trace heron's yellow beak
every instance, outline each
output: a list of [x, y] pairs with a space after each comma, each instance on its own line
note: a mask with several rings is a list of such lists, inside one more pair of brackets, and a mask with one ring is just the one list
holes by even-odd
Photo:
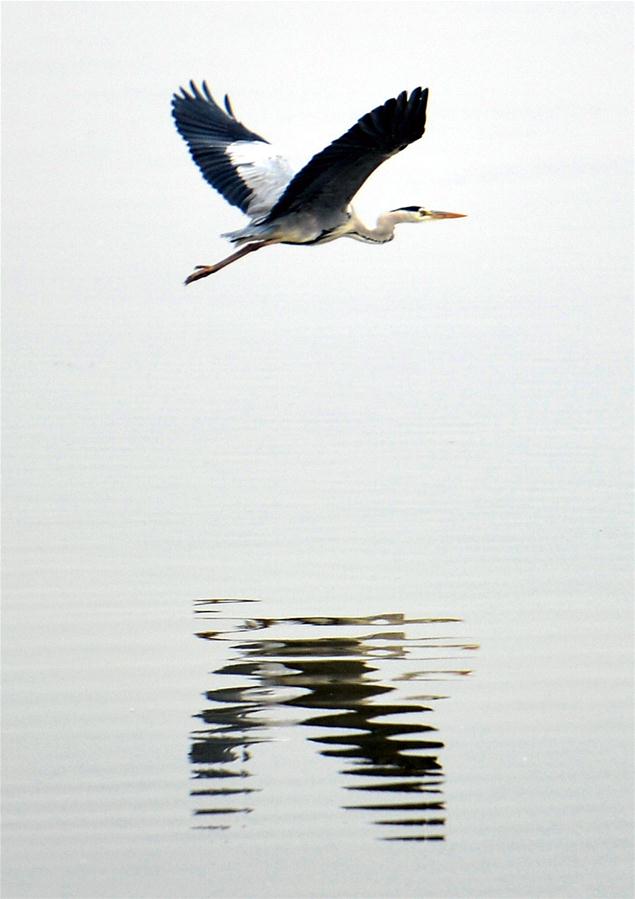
[[464, 214], [450, 212], [436, 211], [429, 211], [428, 213], [429, 217], [436, 219], [446, 219], [451, 218], [466, 217], [466, 215]]

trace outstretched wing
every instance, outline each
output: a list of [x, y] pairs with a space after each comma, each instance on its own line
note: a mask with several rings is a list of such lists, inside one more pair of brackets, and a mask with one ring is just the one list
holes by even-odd
[[268, 142], [236, 120], [228, 96], [225, 97], [225, 113], [214, 100], [205, 82], [202, 83], [203, 94], [194, 83], [190, 82], [191, 94], [181, 87], [181, 94], [174, 94], [172, 100], [172, 112], [178, 131], [187, 143], [191, 154], [206, 180], [230, 203], [252, 217], [258, 217], [267, 213], [284, 191], [294, 174], [287, 160], [275, 152]]
[[408, 96], [406, 91], [363, 116], [352, 128], [311, 159], [308, 163], [292, 180], [269, 214], [268, 220], [302, 209], [318, 206], [322, 210], [344, 210], [370, 174], [384, 161], [421, 137], [425, 128], [428, 89], [417, 87]]

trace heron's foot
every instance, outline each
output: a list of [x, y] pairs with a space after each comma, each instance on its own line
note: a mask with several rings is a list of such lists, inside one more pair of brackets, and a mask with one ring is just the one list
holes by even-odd
[[249, 253], [261, 248], [278, 242], [278, 240], [272, 239], [247, 244], [237, 251], [224, 259], [213, 265], [196, 266], [194, 271], [185, 281], [186, 285], [216, 272]]
[[206, 265], [197, 265], [192, 273], [185, 280], [184, 284], [187, 285], [195, 281], [208, 276], [217, 270], [217, 266], [213, 265], [212, 266]]

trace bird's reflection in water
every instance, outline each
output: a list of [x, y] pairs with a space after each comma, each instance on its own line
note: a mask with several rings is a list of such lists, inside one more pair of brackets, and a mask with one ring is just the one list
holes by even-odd
[[216, 649], [224, 649], [223, 662], [214, 672], [212, 688], [204, 694], [208, 704], [197, 716], [202, 724], [193, 732], [190, 755], [197, 826], [223, 829], [257, 807], [256, 789], [250, 786], [252, 746], [278, 739], [277, 730], [294, 725], [309, 726], [313, 733], [307, 738], [319, 745], [321, 754], [342, 760], [343, 787], [350, 793], [342, 808], [366, 812], [381, 829], [381, 837], [390, 840], [444, 840], [445, 832], [444, 772], [440, 754], [444, 745], [430, 721], [436, 702], [448, 696], [422, 691], [422, 682], [447, 682], [470, 673], [464, 658], [476, 646], [453, 637], [460, 619], [409, 618], [398, 613], [360, 617], [308, 617], [286, 618], [246, 617], [254, 601], [217, 599], [197, 602], [198, 618], [213, 620], [215, 628], [198, 632], [197, 637], [213, 642]]

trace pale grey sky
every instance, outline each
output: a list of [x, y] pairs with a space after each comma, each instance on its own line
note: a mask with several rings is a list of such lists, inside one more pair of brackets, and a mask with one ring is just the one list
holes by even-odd
[[72, 247], [75, 264], [95, 276], [106, 261], [112, 283], [147, 284], [154, 278], [167, 291], [198, 261], [212, 260], [226, 249], [217, 236], [243, 219], [204, 183], [173, 129], [169, 113], [170, 93], [190, 78], [206, 79], [217, 96], [229, 92], [240, 118], [301, 161], [351, 126], [357, 117], [400, 90], [421, 84], [430, 88], [429, 121], [424, 140], [384, 166], [366, 185], [357, 205], [370, 219], [380, 209], [418, 203], [470, 213], [470, 220], [399, 230], [398, 243], [382, 248], [356, 247], [348, 241], [314, 251], [277, 249], [266, 259], [252, 257], [231, 274], [231, 282], [245, 285], [279, 265], [312, 279], [331, 265], [359, 280], [386, 267], [396, 269], [424, 258], [426, 267], [453, 264], [472, 271], [501, 263], [531, 269], [534, 279], [553, 269], [551, 251], [574, 252], [584, 245], [606, 257], [625, 248], [630, 206], [628, 183], [632, 121], [631, 85], [632, 7], [624, 3], [9, 3], [4, 5], [4, 54], [5, 249], [9, 290]]

